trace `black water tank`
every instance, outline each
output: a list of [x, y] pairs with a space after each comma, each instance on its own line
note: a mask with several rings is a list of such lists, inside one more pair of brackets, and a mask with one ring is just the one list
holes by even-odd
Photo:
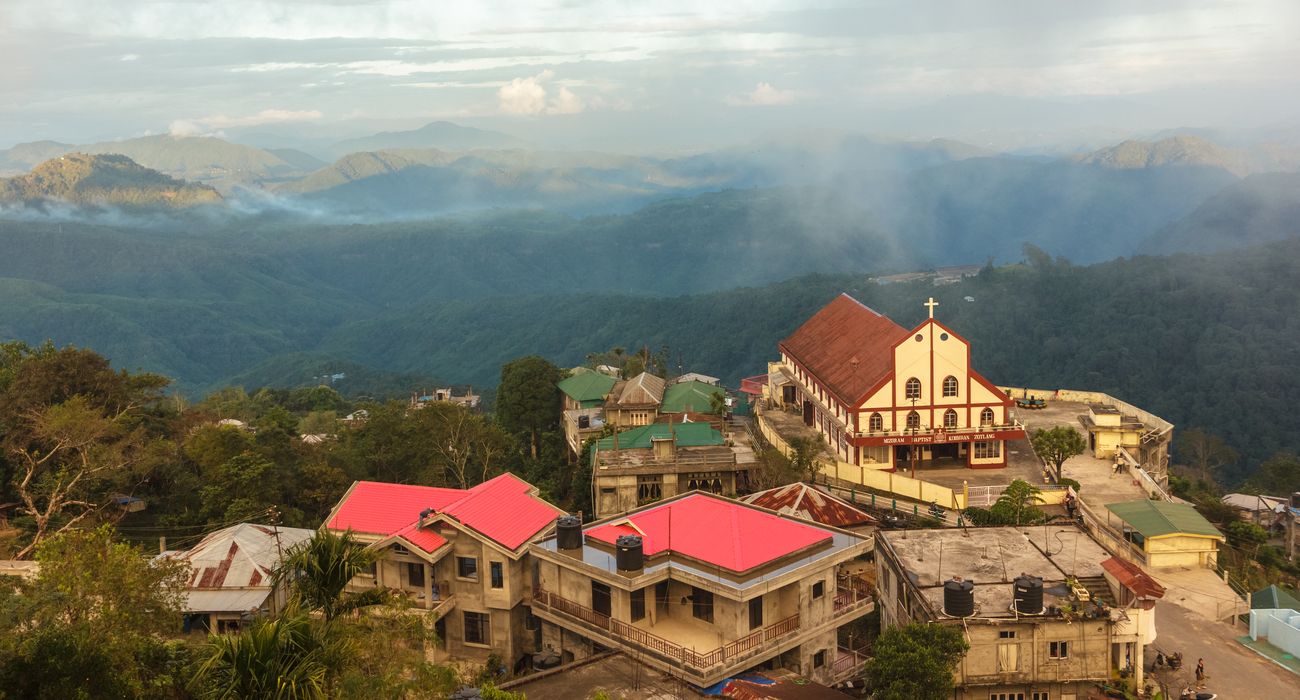
[[643, 568], [643, 554], [642, 537], [635, 535], [623, 535], [616, 538], [616, 566], [619, 571], [637, 571]]
[[590, 428], [590, 415], [580, 415], [577, 419], [577, 424], [579, 429], [586, 429]]
[[944, 584], [944, 614], [953, 617], [971, 617], [974, 613], [974, 607], [973, 582], [955, 577]]
[[1014, 580], [1013, 587], [1015, 610], [1021, 614], [1040, 614], [1044, 611], [1043, 599], [1043, 587], [1042, 578], [1023, 574]]
[[560, 550], [580, 549], [583, 544], [583, 537], [581, 520], [577, 516], [565, 515], [557, 518], [557, 545]]

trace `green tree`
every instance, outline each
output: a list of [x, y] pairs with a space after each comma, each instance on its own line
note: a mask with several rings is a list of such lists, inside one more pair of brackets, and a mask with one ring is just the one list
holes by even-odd
[[877, 700], [944, 700], [953, 694], [953, 673], [958, 663], [969, 647], [959, 627], [932, 623], [915, 623], [902, 627], [891, 627], [880, 634], [873, 647], [873, 657], [867, 661], [865, 669], [868, 684]]
[[1254, 523], [1239, 520], [1231, 522], [1227, 525], [1225, 534], [1233, 545], [1243, 549], [1252, 549], [1256, 554], [1260, 546], [1268, 540], [1268, 532], [1262, 527]]
[[275, 575], [276, 583], [288, 583], [291, 598], [301, 609], [311, 612], [319, 611], [327, 622], [343, 614], [385, 602], [388, 598], [386, 591], [377, 588], [358, 592], [348, 592], [346, 588], [353, 578], [376, 562], [378, 553], [356, 540], [350, 532], [340, 534], [321, 529], [311, 539], [296, 545], [285, 553], [284, 562]]
[[535, 460], [538, 456], [542, 432], [559, 426], [562, 413], [562, 397], [557, 385], [564, 377], [564, 371], [539, 356], [527, 356], [508, 363], [502, 367], [496, 407], [496, 416], [505, 429], [516, 435], [526, 435], [530, 454]]
[[143, 457], [146, 438], [142, 429], [131, 427], [129, 419], [123, 416], [109, 416], [82, 396], [75, 396], [62, 403], [32, 410], [24, 416], [19, 429], [6, 437], [8, 451], [16, 463], [13, 476], [14, 488], [20, 502], [18, 513], [29, 518], [32, 525], [28, 542], [16, 555], [20, 559], [32, 553], [48, 535], [63, 532], [97, 515], [115, 490], [130, 474], [128, 467]]
[[1247, 480], [1246, 487], [1255, 493], [1279, 495], [1284, 496], [1300, 490], [1300, 459], [1295, 454], [1287, 453], [1279, 453], [1260, 465], [1255, 474]]
[[1007, 524], [1018, 525], [1035, 522], [1043, 519], [1043, 512], [1034, 504], [1042, 502], [1041, 490], [1024, 480], [1016, 479], [1001, 494], [990, 511], [1000, 518], [1010, 520]]
[[1058, 426], [1048, 429], [1039, 429], [1034, 431], [1031, 437], [1031, 445], [1038, 456], [1054, 466], [1057, 474], [1059, 474], [1063, 463], [1071, 457], [1082, 454], [1087, 446], [1086, 440], [1080, 433], [1069, 426]]
[[240, 634], [210, 636], [207, 658], [199, 668], [191, 687], [202, 697], [211, 700], [323, 700], [329, 696], [329, 661], [337, 652], [329, 648], [330, 641], [307, 615], [298, 614], [274, 619], [262, 619]]
[[819, 470], [819, 459], [821, 451], [820, 444], [812, 438], [804, 437], [796, 437], [787, 441], [792, 451], [789, 456], [791, 467], [797, 474], [806, 475], [806, 479], [811, 482], [815, 481]]
[[23, 582], [0, 576], [0, 689], [16, 698], [67, 698], [170, 697], [183, 682], [185, 645], [163, 641], [160, 636], [179, 630], [183, 587], [189, 570], [182, 562], [166, 559], [150, 560], [137, 548], [113, 541], [113, 529], [103, 526], [92, 530], [71, 530], [46, 538], [35, 554], [41, 566], [36, 579]]
[[1236, 451], [1230, 447], [1219, 437], [1198, 428], [1192, 428], [1178, 433], [1175, 444], [1178, 455], [1201, 479], [1221, 479], [1220, 470], [1236, 463], [1239, 457]]
[[725, 416], [727, 412], [727, 397], [724, 391], [717, 391], [709, 394], [709, 412], [715, 415], [721, 416]]
[[[273, 506], [281, 505], [284, 501], [280, 474], [276, 465], [259, 454], [249, 451], [233, 457], [211, 473], [207, 484], [200, 492], [203, 513], [209, 523], [228, 523], [243, 520], [265, 519]], [[301, 514], [295, 511], [286, 515], [286, 521], [296, 523], [301, 521]]]

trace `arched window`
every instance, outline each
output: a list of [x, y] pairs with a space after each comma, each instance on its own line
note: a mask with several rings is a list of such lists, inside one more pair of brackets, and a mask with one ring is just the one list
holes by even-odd
[[990, 426], [994, 424], [994, 411], [990, 408], [985, 408], [981, 411], [980, 418], [980, 426]]
[[912, 430], [919, 429], [920, 425], [920, 417], [919, 413], [915, 411], [911, 411], [907, 416], [906, 423], [907, 428]]
[[943, 380], [942, 389], [942, 397], [954, 397], [958, 396], [958, 381], [955, 376], [949, 375]]
[[956, 411], [952, 409], [948, 409], [944, 414], [943, 419], [943, 424], [946, 429], [956, 428], [958, 424], [958, 415]]
[[910, 399], [921, 399], [921, 381], [914, 377], [907, 380], [905, 386], [905, 398]]
[[872, 413], [869, 419], [869, 431], [874, 432], [878, 432], [883, 430], [883, 419], [880, 413]]

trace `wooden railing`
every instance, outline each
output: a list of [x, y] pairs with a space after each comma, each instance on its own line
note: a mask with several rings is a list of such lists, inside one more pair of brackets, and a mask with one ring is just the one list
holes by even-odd
[[539, 588], [533, 598], [534, 605], [568, 616], [641, 648], [667, 661], [676, 663], [702, 677], [719, 665], [730, 663], [755, 653], [768, 642], [779, 639], [800, 629], [800, 617], [798, 613], [713, 650], [703, 653], [683, 647], [636, 626], [614, 619], [609, 616]]

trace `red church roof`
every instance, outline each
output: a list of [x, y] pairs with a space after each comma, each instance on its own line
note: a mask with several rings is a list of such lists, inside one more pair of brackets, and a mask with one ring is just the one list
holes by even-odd
[[400, 536], [427, 552], [433, 552], [447, 542], [432, 529], [419, 527], [420, 513], [426, 509], [449, 517], [510, 550], [515, 550], [555, 520], [563, 511], [532, 494], [532, 487], [509, 472], [467, 490], [363, 481], [356, 482], [337, 507], [326, 527], [335, 530], [348, 530], [382, 536]]
[[668, 551], [736, 572], [744, 572], [806, 548], [832, 539], [831, 533], [817, 527], [793, 521], [722, 498], [696, 493], [636, 512], [585, 531], [588, 536], [613, 545], [619, 535], [641, 534], [644, 555], [649, 556]]
[[792, 357], [844, 403], [852, 405], [862, 399], [864, 395], [893, 371], [893, 347], [911, 332], [846, 294], [842, 294], [809, 319], [779, 345], [780, 349]]
[[744, 496], [741, 501], [833, 527], [845, 528], [876, 523], [876, 518], [833, 495], [803, 483], [799, 482]]

